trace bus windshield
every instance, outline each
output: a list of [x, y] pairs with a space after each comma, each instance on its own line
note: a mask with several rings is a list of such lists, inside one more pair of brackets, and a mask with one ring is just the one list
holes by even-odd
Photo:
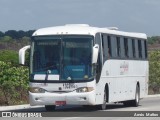
[[[93, 36], [44, 36], [35, 37], [32, 44], [31, 61], [31, 72], [32, 76], [35, 75], [39, 74], [44, 75], [49, 71], [49, 75], [57, 75], [59, 76], [59, 80], [88, 80], [93, 79], [93, 71], [92, 64], [91, 60], [92, 56]], [[53, 80], [55, 79], [50, 79]]]

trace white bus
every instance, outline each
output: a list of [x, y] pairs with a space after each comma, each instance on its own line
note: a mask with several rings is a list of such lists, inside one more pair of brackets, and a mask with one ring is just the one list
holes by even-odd
[[31, 45], [27, 46], [19, 50], [19, 60], [20, 64], [25, 64], [25, 51], [30, 47], [30, 65], [29, 88], [30, 86], [29, 95], [29, 99], [30, 105], [45, 105], [46, 111], [54, 110], [56, 106], [65, 105], [73, 105], [96, 106], [102, 110], [106, 109], [106, 103], [117, 102], [121, 102], [128, 106], [139, 106], [139, 100], [148, 94], [148, 70], [147, 49], [146, 34], [140, 33], [123, 32], [114, 27], [106, 28], [102, 28], [92, 27], [88, 25], [84, 24], [71, 24], [69, 25], [62, 26], [43, 28], [38, 30], [34, 32], [32, 38]]

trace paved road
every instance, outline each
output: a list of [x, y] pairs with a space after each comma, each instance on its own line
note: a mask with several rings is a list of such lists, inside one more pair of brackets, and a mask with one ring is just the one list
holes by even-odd
[[[137, 107], [124, 107], [123, 104], [115, 104], [113, 103], [107, 104], [106, 108], [108, 108], [104, 111], [160, 111], [160, 97], [148, 97], [150, 98], [145, 98], [140, 101], [140, 105]], [[93, 110], [87, 109], [83, 108], [85, 107], [79, 106], [58, 106], [55, 111], [58, 112], [69, 112], [71, 111], [80, 112], [87, 111], [85, 112], [90, 112]], [[34, 108], [20, 109], [16, 110], [12, 110], [12, 111], [23, 112], [46, 112], [45, 108], [42, 106], [43, 107]]]
[[[71, 119], [80, 120], [100, 120], [106, 120], [106, 117], [94, 117], [96, 116], [111, 115], [116, 117], [112, 118], [114, 117], [107, 117], [107, 120], [109, 119], [110, 120], [116, 119], [117, 120], [126, 120], [130, 119], [131, 120], [136, 118], [134, 117], [130, 118], [124, 117], [126, 118], [120, 118], [125, 114], [129, 114], [132, 116], [136, 115], [134, 114], [143, 115], [143, 113], [145, 117], [139, 117], [141, 118], [136, 117], [137, 120], [141, 120], [146, 119], [148, 120], [153, 119], [153, 117], [152, 116], [148, 117], [146, 117], [146, 111], [151, 111], [149, 112], [151, 115], [155, 115], [154, 117], [154, 120], [159, 120], [160, 118], [160, 97], [151, 97], [149, 98], [145, 98], [140, 101], [140, 106], [138, 107], [124, 107], [123, 104], [107, 104], [107, 108], [105, 111], [91, 110], [85, 109], [81, 106], [72, 106], [58, 107], [57, 106], [56, 111], [47, 113], [50, 115], [57, 116], [59, 117], [54, 117], [54, 119], [59, 120], [73, 120]], [[10, 111], [12, 112], [41, 112], [46, 114], [46, 111], [43, 106], [38, 108], [21, 109], [15, 110]], [[48, 117], [47, 120], [53, 119], [52, 117]], [[156, 116], [158, 113], [158, 117]], [[156, 112], [157, 111], [159, 112]], [[70, 116], [71, 115], [73, 116]]]

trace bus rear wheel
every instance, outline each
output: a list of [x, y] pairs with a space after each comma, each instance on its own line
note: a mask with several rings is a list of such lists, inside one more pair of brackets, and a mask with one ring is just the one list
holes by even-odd
[[123, 102], [124, 106], [128, 107], [129, 106], [138, 107], [139, 106], [140, 94], [139, 86], [138, 85], [136, 86], [135, 99], [134, 100], [126, 101]]
[[45, 105], [46, 112], [47, 111], [54, 111], [56, 107], [55, 105]]
[[137, 107], [139, 106], [140, 94], [139, 86], [137, 84], [136, 88], [135, 99], [131, 101], [132, 105], [132, 106]]

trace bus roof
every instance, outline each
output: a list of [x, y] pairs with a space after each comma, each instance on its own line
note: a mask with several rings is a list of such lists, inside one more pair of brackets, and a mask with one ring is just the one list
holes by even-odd
[[39, 29], [33, 33], [33, 36], [37, 36], [50, 35], [91, 35], [95, 36], [96, 33], [104, 33], [123, 36], [129, 37], [132, 37], [144, 39], [148, 39], [147, 38], [146, 34], [142, 33], [126, 32], [117, 30], [117, 28], [115, 27], [104, 28], [92, 27], [86, 24], [71, 24], [67, 25], [61, 26], [50, 27]]

